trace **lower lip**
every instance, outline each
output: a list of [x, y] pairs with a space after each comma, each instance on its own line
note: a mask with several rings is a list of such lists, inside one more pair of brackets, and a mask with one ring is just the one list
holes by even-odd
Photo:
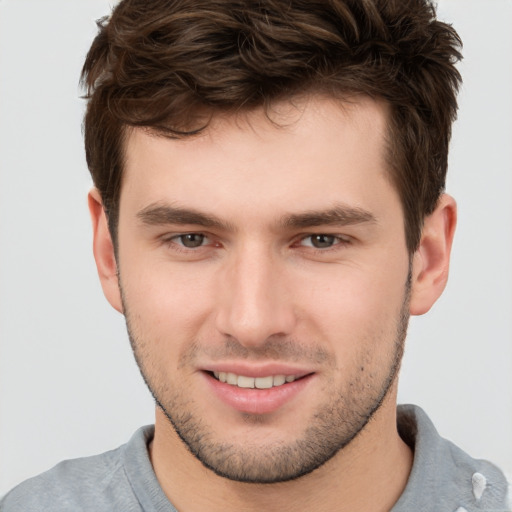
[[242, 388], [221, 382], [215, 378], [208, 372], [204, 372], [205, 379], [210, 387], [218, 398], [228, 406], [242, 413], [255, 414], [268, 414], [274, 412], [293, 401], [305, 388], [312, 380], [313, 374], [308, 375], [295, 381], [271, 388], [267, 389]]

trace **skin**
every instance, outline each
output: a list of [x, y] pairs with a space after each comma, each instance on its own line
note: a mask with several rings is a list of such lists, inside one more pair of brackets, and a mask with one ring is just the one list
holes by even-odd
[[[125, 314], [134, 351], [141, 370], [158, 403], [151, 459], [163, 490], [179, 511], [222, 510], [295, 510], [309, 504], [316, 510], [390, 510], [404, 489], [413, 459], [396, 430], [396, 376], [408, 314], [423, 314], [433, 305], [445, 286], [456, 215], [455, 202], [443, 195], [435, 212], [426, 219], [419, 248], [411, 257], [406, 249], [401, 202], [388, 177], [385, 162], [386, 105], [363, 98], [342, 106], [327, 98], [314, 96], [274, 106], [271, 123], [262, 111], [216, 118], [202, 135], [184, 140], [169, 140], [135, 128], [128, 136], [120, 206], [117, 262], [98, 191], [93, 190], [88, 198], [94, 227], [94, 252], [104, 292], [113, 307]], [[298, 391], [271, 412], [241, 411], [218, 397], [216, 383], [208, 372], [227, 367], [243, 375], [288, 372], [308, 375]], [[320, 461], [308, 460], [307, 449], [315, 444], [334, 444]], [[240, 481], [278, 480], [280, 474], [285, 483], [259, 484]], [[198, 247], [185, 247], [183, 241], [197, 243]], [[276, 469], [271, 458], [284, 463]]]

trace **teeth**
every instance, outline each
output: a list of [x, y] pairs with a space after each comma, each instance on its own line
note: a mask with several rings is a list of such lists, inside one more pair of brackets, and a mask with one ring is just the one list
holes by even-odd
[[296, 380], [296, 377], [292, 375], [285, 376], [285, 375], [268, 376], [255, 378], [227, 372], [213, 372], [215, 377], [221, 382], [240, 387], [241, 388], [246, 388], [269, 389], [273, 387], [280, 386], [286, 383], [290, 383]]
[[227, 377], [226, 382], [229, 384], [233, 385], [237, 385], [238, 383], [238, 378], [235, 374], [231, 373], [227, 373]]
[[279, 386], [285, 383], [286, 381], [286, 377], [283, 375], [278, 375], [273, 377], [273, 385], [275, 386]]
[[257, 378], [255, 380], [255, 387], [259, 389], [268, 389], [273, 387], [273, 379], [272, 375], [267, 377]]
[[242, 376], [238, 376], [237, 382], [237, 386], [243, 388], [254, 388], [255, 386], [255, 379], [251, 377]]

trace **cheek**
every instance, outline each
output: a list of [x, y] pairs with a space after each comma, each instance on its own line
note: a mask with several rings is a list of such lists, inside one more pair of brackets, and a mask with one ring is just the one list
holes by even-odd
[[304, 287], [304, 291], [301, 295], [300, 316], [305, 319], [310, 329], [314, 329], [332, 345], [332, 349], [344, 359], [350, 359], [354, 353], [365, 350], [379, 351], [379, 347], [387, 351], [396, 338], [397, 327], [405, 295], [406, 274], [403, 268], [396, 272], [392, 269], [388, 272], [375, 271], [371, 272], [366, 269], [352, 269], [332, 275], [324, 281], [312, 280]]
[[152, 350], [159, 353], [160, 357], [167, 359], [184, 350], [189, 342], [201, 337], [201, 332], [205, 327], [215, 294], [210, 281], [202, 272], [191, 272], [192, 267], [184, 269], [175, 268], [165, 263], [153, 263], [146, 265], [141, 265], [134, 261], [126, 261], [121, 270], [121, 280], [124, 297], [133, 329], [140, 333], [139, 338], [152, 344]]

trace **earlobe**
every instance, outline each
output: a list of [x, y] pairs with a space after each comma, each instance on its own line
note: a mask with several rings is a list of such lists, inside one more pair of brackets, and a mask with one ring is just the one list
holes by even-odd
[[117, 265], [114, 248], [110, 232], [108, 226], [107, 216], [104, 210], [100, 194], [95, 187], [89, 192], [88, 199], [88, 204], [92, 223], [93, 233], [93, 251], [98, 273], [104, 294], [111, 305], [118, 311], [122, 313], [122, 304], [119, 287]]
[[455, 200], [447, 194], [443, 194], [434, 212], [425, 219], [419, 246], [413, 257], [410, 309], [411, 315], [421, 315], [429, 311], [444, 289], [447, 282], [451, 249], [456, 225], [457, 211]]

